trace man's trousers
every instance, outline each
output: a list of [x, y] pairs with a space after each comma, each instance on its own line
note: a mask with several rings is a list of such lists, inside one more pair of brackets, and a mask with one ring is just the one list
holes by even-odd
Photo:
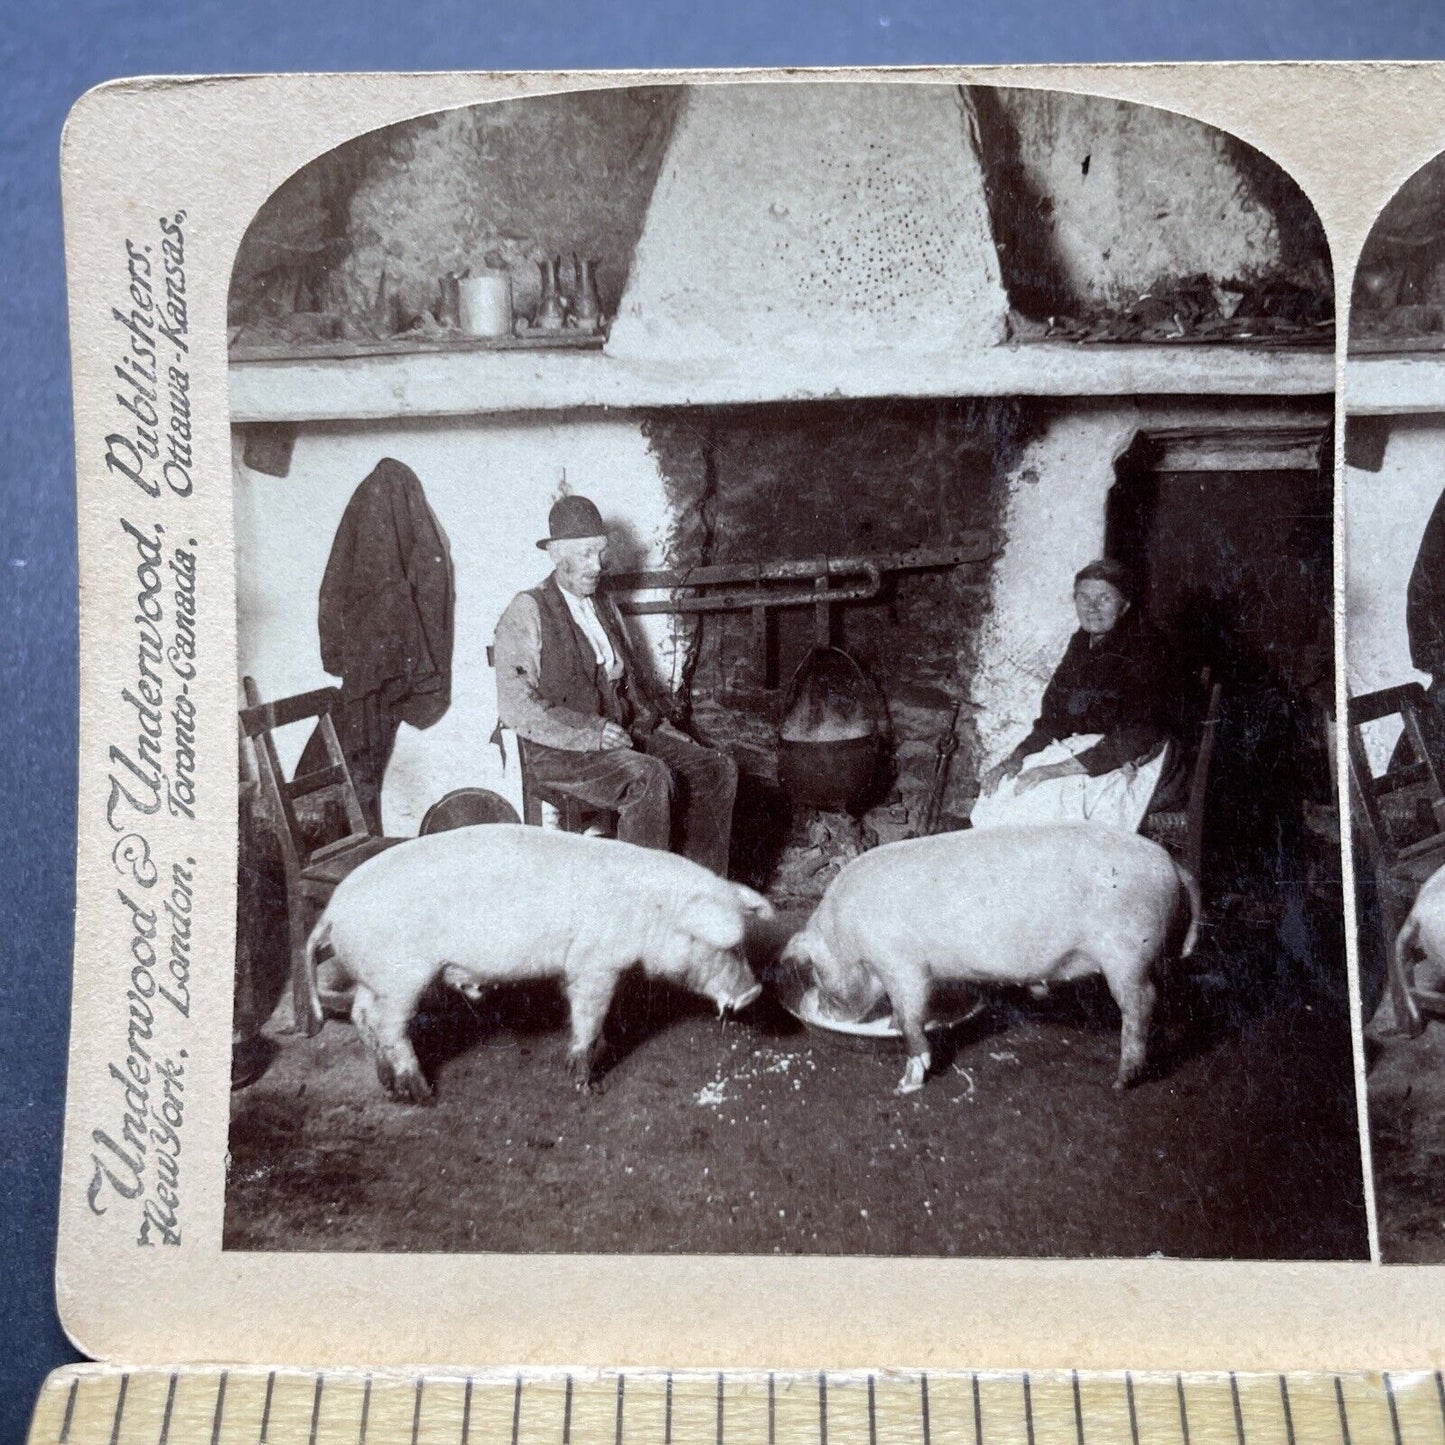
[[738, 780], [737, 766], [729, 755], [695, 742], [665, 723], [633, 748], [592, 751], [559, 750], [528, 742], [527, 763], [534, 780], [563, 792], [589, 806], [618, 814], [618, 839], [647, 847], [667, 849], [676, 841], [677, 851], [721, 876], [727, 877], [731, 825]]

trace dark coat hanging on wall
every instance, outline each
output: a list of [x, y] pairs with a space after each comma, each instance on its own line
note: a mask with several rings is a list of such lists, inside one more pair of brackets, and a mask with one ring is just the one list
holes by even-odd
[[[318, 618], [322, 664], [327, 673], [340, 677], [342, 700], [334, 721], [368, 822], [373, 831], [381, 832], [379, 803], [382, 780], [401, 721], [425, 729], [442, 717], [450, 703], [455, 594], [453, 566], [448, 542], [429, 505], [416, 473], [396, 459], [383, 458], [355, 491], [341, 519], [320, 588]], [[325, 765], [319, 742], [311, 739], [298, 771]]]
[[1411, 662], [1419, 670], [1429, 674], [1438, 682], [1445, 681], [1445, 492], [1432, 509], [1408, 582], [1406, 621]]
[[[1427, 522], [1407, 584], [1406, 627], [1411, 665], [1430, 676], [1426, 697], [1432, 706], [1420, 721], [1438, 759], [1445, 758], [1445, 492], [1441, 493]], [[1402, 734], [1390, 758], [1390, 772], [1409, 766], [1415, 758], [1408, 734]]]

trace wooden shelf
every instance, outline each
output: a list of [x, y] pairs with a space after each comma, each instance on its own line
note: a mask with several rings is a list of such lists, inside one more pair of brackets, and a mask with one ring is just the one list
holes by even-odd
[[444, 354], [601, 351], [607, 339], [604, 334], [565, 330], [556, 332], [532, 331], [499, 337], [477, 337], [451, 333], [398, 336], [371, 340], [353, 339], [322, 342], [275, 342], [232, 345], [230, 356], [231, 364], [309, 362]]
[[733, 353], [722, 359], [635, 360], [603, 350], [462, 348], [392, 351], [349, 357], [234, 358], [229, 370], [234, 423], [402, 419], [558, 410], [659, 407], [898, 396], [1047, 396], [1093, 398], [1147, 396], [1328, 396], [1334, 389], [1334, 355], [1312, 348], [1043, 342], [933, 354], [875, 351]]
[[1345, 403], [1348, 416], [1410, 415], [1445, 412], [1445, 352], [1415, 352], [1410, 354], [1356, 355], [1347, 360], [1345, 376]]

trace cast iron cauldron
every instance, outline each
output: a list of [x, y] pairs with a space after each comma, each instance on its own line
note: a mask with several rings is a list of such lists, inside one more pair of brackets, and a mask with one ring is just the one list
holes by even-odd
[[875, 774], [880, 738], [879, 710], [874, 689], [855, 661], [843, 650], [829, 646], [816, 646], [796, 671], [786, 696], [778, 744], [779, 782], [792, 801], [827, 811], [846, 812], [864, 795]]

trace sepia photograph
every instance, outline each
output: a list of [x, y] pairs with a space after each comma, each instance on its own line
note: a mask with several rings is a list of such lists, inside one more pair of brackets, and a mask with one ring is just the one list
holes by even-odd
[[1347, 731], [1367, 1088], [1381, 1257], [1385, 1263], [1445, 1263], [1445, 667], [1445, 158], [1442, 153], [1411, 176], [1382, 210], [1363, 247], [1353, 280], [1346, 390], [1345, 504], [1347, 536], [1345, 618], [1349, 693]]
[[[1306, 194], [1274, 160], [1224, 131], [1160, 108], [1058, 90], [845, 80], [602, 87], [446, 109], [358, 135], [279, 181], [243, 235], [228, 300], [239, 816], [231, 1095], [223, 1244], [228, 1251], [1368, 1260], [1369, 1253], [1335, 779], [1334, 278], [1325, 232]], [[1405, 403], [1349, 424], [1348, 721], [1378, 1190], [1421, 1197], [1385, 1256], [1445, 1259], [1439, 1196], [1440, 967], [1424, 880], [1445, 857], [1428, 574], [1440, 562], [1438, 415]], [[1370, 317], [1370, 362], [1445, 349], [1445, 303], [1432, 292], [1445, 234], [1445, 169], [1407, 186], [1360, 264], [1352, 347]]]

